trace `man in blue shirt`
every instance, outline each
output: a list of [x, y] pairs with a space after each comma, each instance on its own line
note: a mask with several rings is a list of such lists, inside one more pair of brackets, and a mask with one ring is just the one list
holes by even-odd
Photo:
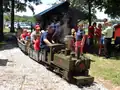
[[54, 35], [54, 30], [52, 26], [48, 26], [47, 31], [42, 34], [40, 40], [40, 48], [42, 49], [46, 49], [47, 53], [49, 51], [49, 47], [47, 47], [53, 43], [55, 42], [52, 40], [53, 33]]

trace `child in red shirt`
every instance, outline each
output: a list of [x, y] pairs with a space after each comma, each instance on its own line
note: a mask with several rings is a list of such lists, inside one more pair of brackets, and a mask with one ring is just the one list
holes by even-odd
[[35, 51], [39, 51], [40, 49], [40, 35], [36, 35], [36, 40], [34, 42], [34, 49]]

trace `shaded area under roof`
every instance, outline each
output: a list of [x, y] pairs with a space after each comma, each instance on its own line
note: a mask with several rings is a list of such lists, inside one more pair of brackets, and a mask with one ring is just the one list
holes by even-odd
[[65, 1], [61, 3], [53, 6], [52, 7], [47, 9], [48, 10], [43, 10], [45, 11], [38, 13], [40, 14], [35, 15], [35, 17], [39, 17], [44, 15], [47, 14], [59, 13], [66, 10], [67, 8], [68, 10], [69, 5], [70, 5], [68, 1]]

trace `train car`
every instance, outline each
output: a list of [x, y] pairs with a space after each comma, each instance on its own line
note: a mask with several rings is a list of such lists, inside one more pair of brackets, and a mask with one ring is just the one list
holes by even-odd
[[83, 53], [86, 40], [86, 38], [83, 38], [82, 42], [80, 47], [78, 47], [80, 51], [77, 52], [77, 54], [73, 51], [72, 51], [71, 47], [71, 43], [70, 43], [72, 39], [70, 35], [69, 36], [70, 29], [69, 27], [70, 21], [69, 17], [65, 17], [67, 16], [66, 14], [69, 7], [69, 4], [66, 0], [65, 2], [58, 4], [54, 6], [47, 10], [46, 10], [39, 14], [35, 16], [38, 23], [39, 21], [43, 30], [44, 29], [45, 30], [47, 25], [52, 22], [50, 21], [52, 20], [56, 20], [57, 17], [57, 20], [61, 20], [65, 23], [64, 24], [60, 26], [63, 27], [64, 31], [64, 36], [66, 36], [61, 38], [66, 38], [64, 37], [68, 38], [66, 39], [64, 44], [59, 43], [49, 46], [50, 50], [50, 52], [47, 52], [43, 49], [42, 49], [39, 51], [35, 51], [32, 45], [27, 45], [28, 50], [27, 48], [26, 50], [26, 45], [22, 44], [21, 45], [21, 40], [20, 42], [18, 38], [18, 44], [20, 49], [21, 47], [22, 51], [27, 52], [30, 58], [34, 59], [34, 60], [43, 64], [49, 69], [54, 72], [55, 72], [63, 77], [63, 78], [72, 83], [74, 83], [78, 85], [81, 85], [92, 84], [94, 80], [94, 77], [90, 76], [89, 73], [89, 72], [91, 61], [89, 58], [85, 57]]
[[[91, 60], [84, 56], [85, 55], [80, 54], [80, 52], [77, 53], [77, 56], [75, 56], [75, 52], [71, 51], [69, 42], [71, 41], [69, 39], [67, 42], [66, 40], [66, 45], [62, 44], [54, 44], [50, 46], [49, 45], [50, 51], [49, 53], [48, 51], [47, 60], [46, 60], [45, 56], [46, 58], [46, 51], [44, 49], [39, 51], [35, 51], [34, 48], [30, 47], [29, 52], [29, 56], [33, 59], [38, 62], [40, 62], [44, 63], [47, 67], [48, 68], [53, 71], [59, 74], [60, 75], [66, 80], [72, 83], [74, 83], [78, 85], [84, 85], [93, 83], [94, 79], [95, 78], [89, 75], [90, 63], [91, 65]], [[86, 42], [84, 41], [86, 40], [82, 40], [83, 41], [82, 43]]]
[[18, 37], [17, 42], [18, 40], [17, 44], [18, 42], [18, 46], [21, 50], [22, 51], [27, 55], [29, 52], [30, 40], [26, 41], [26, 43], [22, 42]]

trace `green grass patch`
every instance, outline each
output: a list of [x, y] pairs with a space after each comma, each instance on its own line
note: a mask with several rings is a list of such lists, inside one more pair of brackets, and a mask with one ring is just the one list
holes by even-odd
[[120, 85], [120, 60], [112, 59], [104, 59], [101, 57], [100, 57], [93, 55], [87, 54], [87, 56], [89, 56], [92, 60], [96, 61], [91, 63], [90, 74], [95, 77], [99, 77], [105, 79], [105, 80], [109, 80], [115, 85]]
[[4, 31], [2, 32], [6, 33], [10, 32], [10, 29], [8, 28], [4, 28]]

